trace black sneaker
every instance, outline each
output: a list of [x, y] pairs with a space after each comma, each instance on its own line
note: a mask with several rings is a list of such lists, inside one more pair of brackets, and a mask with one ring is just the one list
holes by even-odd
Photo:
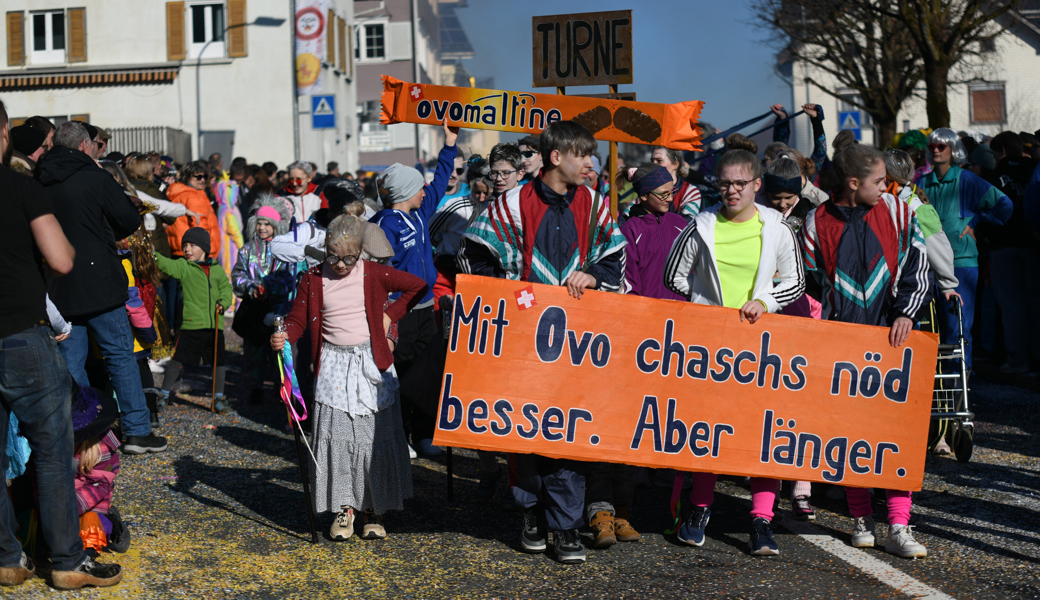
[[521, 542], [523, 550], [530, 553], [538, 553], [543, 552], [547, 549], [547, 545], [543, 529], [539, 525], [539, 513], [542, 511], [537, 507], [524, 509], [523, 514], [523, 527], [521, 535]]
[[758, 556], [770, 556], [779, 555], [778, 547], [773, 538], [770, 521], [764, 518], [754, 518], [750, 532], [749, 542], [750, 546], [750, 554]]
[[157, 453], [165, 451], [168, 446], [167, 441], [165, 437], [156, 436], [153, 432], [146, 436], [127, 436], [123, 446], [123, 454], [138, 455], [146, 453]]
[[554, 550], [557, 558], [561, 563], [568, 564], [573, 564], [585, 562], [586, 558], [586, 550], [581, 542], [577, 529], [554, 532]]
[[88, 557], [85, 562], [76, 569], [71, 571], [52, 571], [52, 581], [55, 588], [65, 590], [79, 589], [85, 586], [107, 587], [115, 585], [121, 581], [123, 574], [121, 566], [117, 564], [105, 564], [96, 562], [93, 558]]

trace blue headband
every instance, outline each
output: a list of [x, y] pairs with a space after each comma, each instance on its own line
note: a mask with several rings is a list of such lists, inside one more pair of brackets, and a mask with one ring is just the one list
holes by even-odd
[[786, 179], [779, 176], [767, 173], [764, 177], [764, 182], [767, 193], [781, 193], [785, 192], [800, 195], [802, 187], [801, 176], [797, 177]]
[[633, 186], [639, 196], [644, 196], [667, 183], [672, 183], [672, 177], [666, 168], [660, 165], [657, 169], [649, 173], [640, 179], [633, 182]]

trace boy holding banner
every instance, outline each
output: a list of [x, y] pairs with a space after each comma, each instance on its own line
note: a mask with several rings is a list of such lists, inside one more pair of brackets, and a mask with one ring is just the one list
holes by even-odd
[[[745, 150], [731, 150], [722, 156], [716, 166], [719, 188], [723, 196], [723, 203], [701, 211], [673, 244], [664, 272], [664, 282], [672, 291], [697, 303], [738, 309], [742, 319], [754, 325], [765, 312], [775, 312], [799, 298], [805, 290], [804, 272], [797, 253], [795, 234], [779, 212], [759, 207], [754, 199], [762, 184], [762, 166], [755, 155]], [[751, 480], [752, 499], [750, 543], [752, 555], [776, 555], [780, 552], [772, 537], [771, 522], [778, 481], [754, 476]], [[714, 473], [693, 473], [693, 486], [690, 497], [693, 508], [678, 532], [679, 540], [693, 546], [703, 545], [717, 478]], [[774, 288], [773, 275], [779, 273], [779, 282]]]
[[[852, 144], [839, 151], [834, 158], [835, 172], [841, 182], [837, 194], [807, 214], [799, 239], [805, 266], [811, 277], [810, 293], [822, 303], [824, 319], [890, 328], [889, 343], [898, 348], [907, 340], [917, 314], [929, 301], [930, 280], [926, 246], [916, 215], [906, 203], [885, 192], [886, 166], [880, 151], [866, 145]], [[884, 550], [905, 558], [926, 557], [926, 548], [914, 539], [908, 523], [912, 502], [910, 491], [887, 490], [887, 503], [890, 528]], [[854, 525], [851, 541], [854, 547], [873, 547], [875, 543], [875, 526], [869, 489], [848, 487], [846, 493]], [[880, 293], [867, 294], [874, 288]]]
[[[625, 241], [610, 213], [608, 201], [583, 184], [592, 168], [591, 156], [598, 144], [586, 127], [571, 121], [558, 121], [546, 128], [539, 142], [543, 168], [531, 182], [501, 194], [467, 230], [456, 260], [462, 273], [566, 286], [572, 296], [580, 299], [586, 289], [624, 293]], [[583, 563], [587, 556], [577, 532], [584, 519], [585, 480], [582, 462], [526, 454], [514, 456], [517, 482], [513, 490], [516, 501], [525, 510], [520, 542], [526, 552], [544, 552], [547, 546], [540, 505], [548, 528], [554, 532], [554, 551], [560, 563]]]

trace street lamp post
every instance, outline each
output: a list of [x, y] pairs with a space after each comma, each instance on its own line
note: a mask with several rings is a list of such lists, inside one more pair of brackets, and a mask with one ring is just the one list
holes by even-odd
[[[213, 42], [218, 40], [215, 35], [211, 40], [207, 41], [203, 46], [198, 56], [196, 66], [196, 115], [197, 145], [197, 160], [202, 160], [201, 95], [200, 77], [201, 63], [202, 59], [207, 48]], [[258, 17], [252, 22], [230, 25], [224, 28], [219, 38], [226, 41], [226, 34], [230, 29], [234, 28], [250, 26], [269, 27], [277, 27], [284, 23], [285, 19], [266, 17]]]

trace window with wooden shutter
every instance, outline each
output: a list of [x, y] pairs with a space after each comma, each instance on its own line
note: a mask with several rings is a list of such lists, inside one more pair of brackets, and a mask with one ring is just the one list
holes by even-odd
[[25, 65], [24, 29], [24, 21], [23, 12], [7, 12], [7, 62], [8, 66], [21, 66]]
[[1006, 122], [1005, 105], [1005, 90], [1003, 84], [986, 84], [984, 85], [974, 85], [970, 87], [970, 103], [971, 123], [976, 124], [998, 124]]
[[247, 17], [246, 6], [246, 0], [228, 0], [228, 57], [244, 57], [248, 55], [247, 40], [247, 32], [246, 21]]
[[337, 62], [338, 69], [343, 72], [346, 72], [347, 65], [346, 58], [347, 45], [346, 34], [346, 23], [344, 19], [338, 17], [337, 22], [338, 61]]
[[167, 50], [168, 60], [173, 61], [179, 61], [184, 60], [186, 56], [185, 33], [185, 3], [181, 1], [166, 2], [167, 40]]
[[68, 47], [67, 62], [71, 63], [78, 62], [85, 62], [87, 58], [86, 31], [86, 25], [85, 8], [71, 8], [67, 10], [67, 16], [69, 31], [69, 42]]
[[335, 66], [336, 62], [336, 48], [335, 44], [336, 32], [333, 26], [337, 20], [333, 10], [329, 9], [328, 11], [326, 23], [326, 34], [327, 64]]

